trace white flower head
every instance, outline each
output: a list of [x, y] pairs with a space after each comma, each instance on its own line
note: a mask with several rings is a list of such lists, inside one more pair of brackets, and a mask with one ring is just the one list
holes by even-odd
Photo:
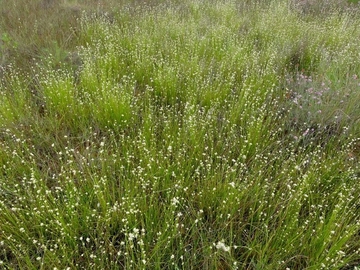
[[230, 250], [230, 246], [226, 246], [223, 241], [222, 239], [222, 241], [218, 241], [218, 242], [215, 247], [219, 250], [224, 250], [222, 251], [229, 252]]

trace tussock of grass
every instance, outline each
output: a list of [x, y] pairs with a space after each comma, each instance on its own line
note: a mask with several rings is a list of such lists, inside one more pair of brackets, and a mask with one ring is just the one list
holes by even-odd
[[[17, 6], [24, 3], [19, 0], [12, 0], [4, 10], [1, 50], [0, 121], [0, 265], [6, 269], [124, 269], [355, 269], [360, 266], [359, 107], [358, 26], [359, 20], [355, 7], [350, 11], [330, 3], [332, 12], [317, 14], [305, 11], [290, 1], [177, 1], [118, 2], [115, 11], [100, 1], [34, 1], [26, 5], [26, 16], [15, 22], [10, 19], [20, 16]], [[30, 22], [23, 30], [18, 28], [23, 20]]]

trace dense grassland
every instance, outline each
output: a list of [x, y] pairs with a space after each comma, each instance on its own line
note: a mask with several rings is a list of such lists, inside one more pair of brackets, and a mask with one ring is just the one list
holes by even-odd
[[212, 1], [198, 0], [164, 1], [51, 1], [0, 0], [0, 269], [278, 269], [331, 269], [352, 270], [360, 268], [360, 11], [357, 4], [343, 1], [238, 1], [234, 0]]

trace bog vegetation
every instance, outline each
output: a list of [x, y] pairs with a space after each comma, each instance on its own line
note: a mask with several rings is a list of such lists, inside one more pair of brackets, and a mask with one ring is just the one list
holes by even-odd
[[171, 1], [52, 1], [0, 0], [0, 269], [309, 269], [331, 269], [352, 270], [360, 268], [360, 49], [359, 6], [353, 1], [287, 1], [283, 0], [249, 1], [226, 0], [218, 1], [193, 0]]

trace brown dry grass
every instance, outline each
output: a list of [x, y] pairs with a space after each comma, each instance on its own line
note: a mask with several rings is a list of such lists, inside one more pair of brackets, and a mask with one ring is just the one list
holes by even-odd
[[[123, 6], [129, 3], [129, 1], [101, 0], [82, 0], [76, 1], [62, 0], [58, 1], [52, 0], [34, 0], [30, 1], [26, 0], [0, 0], [0, 66], [4, 68], [10, 63], [23, 70], [30, 70], [34, 63], [51, 54], [57, 56], [57, 61], [63, 60], [69, 52], [75, 51], [76, 46], [81, 45], [79, 34], [80, 23], [79, 19], [83, 13], [108, 14], [113, 14]], [[132, 5], [147, 5], [158, 1], [130, 1]]]

